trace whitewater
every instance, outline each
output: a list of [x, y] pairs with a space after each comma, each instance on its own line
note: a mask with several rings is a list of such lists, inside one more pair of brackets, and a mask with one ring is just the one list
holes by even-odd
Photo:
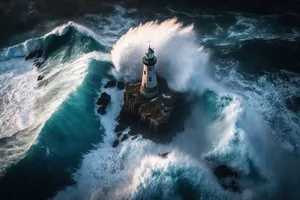
[[[238, 15], [234, 24], [226, 28], [217, 24], [213, 33], [199, 33], [192, 23], [183, 23], [178, 19], [172, 18], [142, 23], [135, 19], [123, 20], [128, 13], [138, 12], [117, 7], [114, 13], [106, 20], [100, 15], [85, 15], [87, 22], [85, 26], [72, 22], [56, 28], [44, 36], [28, 40], [24, 43], [0, 50], [0, 94], [1, 98], [0, 159], [0, 172], [4, 177], [6, 170], [26, 156], [32, 147], [46, 149], [48, 160], [62, 153], [53, 143], [47, 147], [41, 140], [49, 134], [55, 134], [55, 130], [49, 128], [53, 122], [63, 120], [62, 116], [73, 118], [79, 128], [66, 129], [64, 137], [57, 137], [61, 140], [69, 140], [73, 137], [89, 141], [84, 134], [94, 131], [91, 124], [79, 117], [86, 110], [97, 119], [98, 127], [92, 138], [97, 138], [91, 147], [76, 153], [80, 163], [65, 168], [73, 183], [62, 186], [55, 193], [54, 199], [204, 199], [272, 199], [284, 197], [299, 197], [298, 192], [300, 175], [297, 169], [300, 164], [299, 158], [300, 134], [300, 120], [299, 111], [292, 111], [286, 103], [287, 99], [292, 99], [300, 93], [300, 76], [296, 73], [285, 70], [269, 72], [259, 75], [243, 72], [240, 68], [241, 62], [233, 57], [217, 58], [215, 51], [208, 46], [213, 44], [219, 48], [221, 53], [226, 55], [243, 48], [244, 43], [255, 39], [270, 40], [276, 39], [292, 41], [298, 36], [298, 32], [274, 34], [266, 30], [256, 31], [257, 27], [262, 26], [262, 20]], [[174, 91], [183, 92], [194, 102], [190, 116], [185, 120], [185, 130], [181, 132], [168, 144], [158, 144], [139, 136], [136, 140], [127, 139], [114, 149], [111, 145], [116, 137], [114, 131], [123, 101], [123, 90], [101, 88], [109, 80], [114, 79], [130, 82], [138, 80], [142, 72], [141, 59], [150, 42], [158, 59], [156, 69], [158, 74], [167, 80], [168, 86]], [[239, 171], [242, 176], [237, 180], [243, 190], [240, 194], [223, 189], [212, 172], [211, 168], [220, 164], [226, 164]], [[96, 113], [95, 98], [105, 91], [113, 98], [106, 115], [100, 116]], [[33, 61], [24, 61], [24, 55], [43, 47], [47, 53], [44, 63], [40, 69], [33, 67]], [[157, 154], [172, 151], [165, 160]], [[71, 117], [69, 107], [79, 107]], [[92, 29], [86, 28], [96, 21], [99, 26]], [[41, 81], [37, 81], [37, 76], [42, 73], [46, 77]], [[189, 18], [196, 19], [202, 16], [189, 14]], [[81, 95], [91, 93], [90, 100]], [[66, 150], [72, 151], [73, 146], [66, 146]], [[90, 111], [86, 104], [93, 107]], [[179, 13], [171, 9], [170, 13]], [[125, 134], [130, 130], [126, 130], [121, 134]], [[120, 21], [121, 26], [114, 22]]]

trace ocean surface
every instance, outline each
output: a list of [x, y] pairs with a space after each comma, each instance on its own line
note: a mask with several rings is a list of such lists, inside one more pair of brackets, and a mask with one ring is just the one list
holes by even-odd
[[[295, 12], [269, 13], [256, 13], [194, 8], [188, 9], [170, 5], [154, 7], [131, 7], [108, 3], [109, 11], [102, 13], [85, 13], [69, 22], [53, 21], [40, 25], [46, 27], [39, 32], [22, 34], [12, 39], [24, 41], [0, 49], [0, 199], [11, 200], [32, 200], [53, 199], [57, 200], [104, 199], [239, 199], [300, 199], [300, 15]], [[129, 82], [138, 80], [142, 73], [142, 57], [149, 44], [154, 48], [158, 61], [156, 67], [157, 73], [166, 79], [169, 86], [173, 91], [182, 92], [193, 102], [191, 114], [185, 121], [185, 130], [181, 132], [168, 144], [157, 144], [140, 136], [135, 140], [125, 140], [115, 149], [111, 145], [116, 136], [114, 130], [123, 101], [123, 91], [115, 89], [103, 89], [105, 82], [114, 79]], [[237, 181], [242, 189], [241, 193], [225, 190], [214, 175], [211, 168], [221, 164], [231, 166], [241, 174]], [[95, 102], [103, 90], [111, 95], [112, 101], [105, 116], [98, 115]], [[40, 48], [45, 49], [45, 63], [38, 69], [33, 66], [33, 60], [23, 60], [29, 53]], [[157, 154], [172, 151], [165, 160]], [[38, 74], [44, 74], [43, 80], [37, 81]]]

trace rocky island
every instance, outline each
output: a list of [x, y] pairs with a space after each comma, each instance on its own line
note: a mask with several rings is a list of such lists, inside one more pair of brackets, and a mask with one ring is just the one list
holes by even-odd
[[[104, 88], [112, 88], [116, 87], [120, 90], [124, 90], [124, 103], [118, 118], [117, 117], [118, 124], [115, 128], [116, 139], [112, 142], [112, 147], [117, 147], [121, 141], [122, 142], [130, 138], [133, 140], [141, 133], [143, 137], [158, 143], [165, 143], [170, 142], [175, 135], [184, 129], [184, 122], [191, 109], [190, 103], [186, 102], [184, 93], [175, 92], [170, 89], [165, 79], [155, 74], [154, 67], [156, 60], [153, 50], [149, 47], [143, 59], [144, 67], [142, 79], [134, 83], [124, 83], [119, 81], [111, 80], [106, 83]], [[225, 189], [240, 193], [242, 189], [237, 181], [240, 176], [237, 170], [229, 166], [222, 164], [211, 166], [212, 172], [218, 180], [221, 186]], [[109, 104], [112, 98], [104, 91], [96, 102], [99, 107], [97, 111], [102, 115], [106, 115], [106, 108]], [[163, 159], [166, 159], [171, 151], [167, 152], [162, 152], [157, 155]], [[124, 134], [123, 134], [125, 130], [130, 130]]]
[[[124, 104], [117, 120], [118, 124], [115, 128], [116, 139], [112, 142], [112, 147], [116, 147], [122, 142], [130, 138], [133, 140], [141, 133], [143, 137], [158, 143], [165, 143], [170, 142], [175, 135], [184, 129], [184, 121], [190, 112], [191, 107], [184, 97], [184, 93], [175, 92], [170, 89], [165, 79], [156, 75], [154, 68], [156, 61], [153, 50], [149, 47], [143, 59], [144, 67], [142, 80], [132, 83], [125, 83], [121, 81], [111, 80], [106, 83], [103, 88], [116, 88], [119, 90], [124, 90]], [[238, 179], [244, 176], [239, 171], [230, 166], [223, 164], [219, 164], [215, 166], [210, 166], [212, 172], [224, 189], [239, 193], [244, 190], [239, 184]], [[25, 61], [34, 59], [33, 66], [39, 69], [45, 62], [43, 58], [45, 53], [44, 49], [39, 49], [30, 53], [25, 57]], [[98, 106], [97, 112], [101, 115], [105, 115], [107, 112], [106, 108], [111, 102], [111, 96], [104, 91], [95, 102]], [[172, 151], [159, 153], [157, 156], [165, 160]], [[44, 74], [40, 74], [37, 78], [38, 82], [44, 78]], [[127, 128], [129, 133], [122, 134]]]
[[[183, 93], [174, 92], [169, 88], [165, 79], [156, 75], [155, 70], [156, 57], [154, 55], [154, 51], [149, 46], [148, 50], [143, 58], [144, 67], [142, 79], [134, 83], [130, 83], [126, 84], [122, 82], [113, 80], [109, 81], [105, 84], [104, 88], [111, 88], [116, 87], [120, 90], [124, 89], [124, 104], [118, 118], [118, 124], [115, 129], [115, 132], [117, 137], [111, 146], [115, 147], [121, 142], [127, 139], [128, 135], [126, 134], [121, 138], [119, 138], [124, 130], [129, 129], [131, 130], [127, 133], [130, 135], [134, 135], [141, 134], [145, 137], [159, 143], [170, 142], [174, 135], [184, 129], [184, 121], [189, 110], [189, 106], [185, 101]], [[106, 108], [110, 101], [110, 97], [107, 93], [103, 92], [96, 103], [99, 107], [97, 111], [103, 116], [106, 112]]]
[[138, 132], [142, 132], [144, 137], [152, 140], [156, 142], [167, 142], [171, 140], [175, 133], [183, 130], [184, 124], [184, 120], [188, 111], [188, 108], [182, 93], [176, 93], [171, 91], [168, 87], [166, 81], [162, 78], [158, 77], [158, 85], [159, 93], [153, 98], [147, 98], [140, 93], [141, 83], [139, 82], [127, 85], [124, 94], [124, 104], [118, 120], [119, 124], [114, 131], [118, 132], [122, 131], [129, 126], [131, 130], [128, 134], [134, 134]]

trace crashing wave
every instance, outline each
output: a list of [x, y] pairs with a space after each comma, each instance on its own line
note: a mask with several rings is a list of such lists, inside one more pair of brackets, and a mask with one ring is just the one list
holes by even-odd
[[[75, 91], [77, 87], [81, 84], [87, 72], [87, 68], [91, 60], [110, 60], [110, 58], [106, 53], [97, 52], [98, 47], [85, 49], [86, 45], [95, 46], [99, 41], [93, 32], [73, 22], [67, 24], [59, 27], [42, 37], [28, 40], [25, 42], [6, 49], [2, 49], [0, 55], [0, 96], [2, 96], [0, 111], [1, 122], [0, 135], [3, 142], [0, 154], [5, 156], [0, 159], [0, 175], [7, 166], [21, 158], [34, 142], [44, 124], [68, 96], [70, 92]], [[39, 69], [32, 67], [33, 62], [23, 60], [26, 55], [42, 47], [48, 54], [45, 64]], [[79, 38], [75, 40], [67, 46], [60, 48], [55, 45], [56, 41], [62, 39], [72, 41], [73, 36]], [[45, 76], [43, 80], [38, 83], [37, 78], [39, 73], [43, 73]], [[81, 48], [73, 48], [78, 46]]]

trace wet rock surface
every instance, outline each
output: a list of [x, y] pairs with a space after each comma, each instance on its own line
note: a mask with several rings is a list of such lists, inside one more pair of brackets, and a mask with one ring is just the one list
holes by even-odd
[[117, 139], [115, 139], [112, 145], [112, 147], [117, 147], [119, 143], [119, 140]]
[[124, 82], [118, 82], [117, 85], [118, 90], [122, 90], [125, 89], [125, 85], [126, 86]]
[[102, 115], [105, 115], [106, 113], [106, 107], [104, 106], [100, 106], [97, 110], [98, 113]]
[[[184, 128], [184, 122], [187, 116], [190, 112], [190, 107], [189, 103], [185, 101], [183, 93], [175, 93], [169, 89], [165, 80], [159, 77], [158, 78], [159, 88], [160, 92], [158, 96], [152, 99], [148, 99], [140, 95], [140, 82], [133, 83], [127, 85], [124, 83], [118, 86], [119, 82], [115, 81], [108, 81], [104, 87], [105, 88], [109, 88], [116, 87], [122, 89], [123, 85], [126, 87], [124, 93], [124, 103], [120, 114], [118, 118], [118, 124], [115, 128], [116, 138], [112, 143], [112, 147], [116, 148], [123, 141], [130, 139], [130, 141], [136, 140], [141, 132], [143, 137], [159, 143], [163, 143], [170, 142], [173, 136]], [[222, 164], [211, 168], [213, 173], [216, 177], [223, 188], [230, 191], [239, 193], [243, 191], [237, 180], [240, 176], [237, 170], [234, 169], [226, 165]], [[110, 101], [110, 97], [107, 93], [103, 92], [97, 102], [98, 105], [103, 105], [98, 108], [98, 113], [106, 113], [106, 107]], [[158, 153], [158, 156], [165, 160], [172, 151], [162, 153]]]
[[104, 93], [101, 93], [101, 95], [99, 99], [97, 100], [96, 104], [102, 106], [106, 107], [110, 102], [111, 100], [110, 94], [109, 96], [106, 92], [102, 92]]
[[170, 150], [169, 152], [161, 153], [158, 154], [159, 157], [164, 158], [164, 159], [168, 157], [168, 156], [171, 152]]
[[121, 140], [121, 142], [126, 141], [124, 140], [128, 139], [128, 134], [124, 134]]
[[100, 106], [97, 110], [98, 113], [102, 115], [106, 114], [106, 109], [111, 100], [110, 94], [109, 96], [106, 92], [103, 92], [100, 97], [97, 101], [96, 104]]
[[115, 80], [111, 80], [109, 81], [105, 84], [104, 88], [112, 88], [116, 86], [117, 82]]
[[213, 168], [213, 172], [216, 177], [223, 188], [227, 190], [231, 190], [231, 191], [240, 193], [242, 190], [237, 181], [237, 179], [240, 176], [238, 172], [232, 168], [226, 165], [220, 165]]
[[37, 80], [42, 80], [44, 77], [44, 75], [42, 74], [38, 76]]
[[140, 94], [140, 82], [127, 85], [124, 94], [124, 104], [118, 119], [119, 123], [115, 130], [117, 132], [125, 130], [129, 126], [131, 130], [129, 135], [135, 135], [135, 133], [142, 133], [143, 137], [150, 139], [156, 142], [162, 143], [169, 142], [177, 132], [182, 131], [184, 126], [184, 121], [189, 111], [189, 107], [183, 97], [183, 93], [175, 93], [169, 89], [165, 80], [159, 77], [158, 76], [158, 81], [160, 93], [156, 98], [148, 99]]

